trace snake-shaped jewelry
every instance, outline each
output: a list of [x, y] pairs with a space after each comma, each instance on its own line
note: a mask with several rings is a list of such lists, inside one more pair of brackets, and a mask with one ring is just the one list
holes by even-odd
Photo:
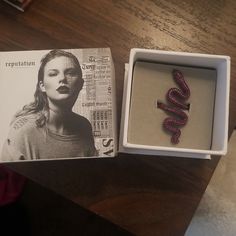
[[[175, 88], [173, 88], [169, 89], [166, 96], [168, 101], [174, 105], [176, 107], [172, 107], [160, 102], [157, 102], [157, 107], [167, 112], [169, 112], [175, 115], [177, 117], [170, 117], [166, 118], [163, 122], [163, 127], [168, 131], [172, 133], [171, 143], [175, 144], [179, 143], [179, 138], [181, 134], [181, 133], [180, 129], [175, 126], [185, 126], [188, 120], [188, 117], [184, 111], [181, 110], [189, 110], [189, 104], [185, 104], [184, 101], [188, 99], [190, 96], [190, 90], [186, 82], [185, 82], [183, 74], [178, 70], [174, 69], [173, 72], [173, 78], [180, 88], [181, 89]], [[175, 118], [178, 117], [179, 119]], [[179, 100], [176, 99], [179, 98]]]

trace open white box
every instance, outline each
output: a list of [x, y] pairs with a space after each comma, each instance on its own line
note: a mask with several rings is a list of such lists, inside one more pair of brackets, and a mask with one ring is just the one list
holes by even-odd
[[[155, 50], [143, 49], [132, 49], [130, 53], [129, 63], [124, 82], [123, 102], [122, 109], [121, 125], [120, 146], [120, 152], [154, 155], [162, 155], [186, 157], [209, 159], [211, 155], [225, 155], [227, 151], [228, 129], [229, 98], [230, 78], [230, 57], [226, 56], [190, 53], [176, 52]], [[153, 146], [137, 144], [128, 142], [128, 135], [129, 116], [131, 95], [133, 74], [133, 68], [136, 61], [138, 60], [162, 63], [180, 65], [197, 67], [212, 68], [217, 70], [217, 76], [215, 97], [212, 139], [212, 144], [210, 149], [206, 150], [186, 148], [169, 147], [161, 146]]]

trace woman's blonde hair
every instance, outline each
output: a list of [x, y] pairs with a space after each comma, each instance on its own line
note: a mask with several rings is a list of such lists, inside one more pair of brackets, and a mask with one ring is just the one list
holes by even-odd
[[61, 57], [62, 56], [70, 58], [73, 62], [76, 68], [76, 70], [80, 78], [82, 79], [82, 72], [79, 61], [78, 60], [72, 53], [62, 50], [54, 49], [56, 50], [52, 50], [44, 56], [41, 60], [41, 64], [38, 73], [38, 81], [36, 86], [36, 90], [34, 94], [34, 101], [31, 103], [24, 106], [20, 111], [16, 113], [12, 122], [19, 117], [20, 117], [32, 114], [38, 114], [38, 118], [36, 119], [36, 123], [37, 127], [43, 127], [46, 123], [49, 117], [49, 107], [46, 93], [41, 91], [40, 84], [44, 82], [44, 69], [47, 63], [53, 59], [57, 57]]

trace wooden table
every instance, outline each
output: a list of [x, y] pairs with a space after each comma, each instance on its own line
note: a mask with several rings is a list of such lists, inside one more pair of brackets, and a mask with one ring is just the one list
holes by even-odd
[[[118, 125], [120, 116], [123, 85], [124, 63], [128, 62], [129, 50], [134, 47], [227, 55], [231, 56], [231, 85], [230, 108], [230, 135], [236, 123], [236, 29], [236, 2], [232, 0], [219, 1], [211, 0], [205, 1], [201, 0], [197, 1], [151, 0], [77, 0], [35, 0], [25, 13], [21, 13], [0, 1], [0, 51], [63, 48], [104, 47], [111, 47], [116, 70], [117, 99], [118, 113]], [[207, 160], [196, 160], [181, 158], [139, 156], [135, 155], [121, 155], [114, 159], [59, 161], [8, 164], [12, 168], [22, 174], [103, 217], [137, 235], [183, 235], [205, 190], [219, 159]]]

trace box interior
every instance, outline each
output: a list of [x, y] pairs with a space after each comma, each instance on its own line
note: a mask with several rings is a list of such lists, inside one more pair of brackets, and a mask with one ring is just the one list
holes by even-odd
[[[185, 153], [190, 157], [196, 157], [201, 154], [201, 158], [209, 158], [209, 155], [222, 155], [226, 154], [227, 150], [228, 131], [229, 103], [230, 81], [230, 57], [221, 55], [214, 55], [194, 53], [155, 50], [138, 48], [133, 48], [130, 52], [129, 64], [127, 66], [127, 83], [124, 84], [125, 92], [123, 96], [125, 102], [123, 104], [122, 109], [124, 108], [122, 115], [124, 119], [122, 127], [123, 127], [120, 146], [127, 152], [132, 153], [145, 153], [150, 151], [154, 155], [164, 155], [170, 152], [178, 156], [178, 154]], [[131, 90], [133, 74], [133, 69], [135, 62], [139, 60], [153, 62], [183, 66], [205, 67], [215, 69], [217, 73], [217, 79], [215, 95], [214, 117], [212, 135], [212, 141], [211, 150], [207, 150], [186, 148], [180, 148], [159, 146], [155, 146], [135, 144], [128, 142], [128, 129], [131, 94]]]
[[[131, 95], [127, 139], [128, 143], [144, 145], [183, 148], [198, 149], [207, 150], [211, 149], [212, 141], [212, 132], [214, 112], [215, 95], [217, 74], [216, 69], [208, 68], [204, 68], [158, 63], [147, 61], [136, 61], [133, 68], [133, 75], [131, 87]], [[187, 102], [190, 103], [190, 110], [186, 112], [189, 118], [188, 122], [185, 126], [180, 128], [181, 132], [180, 141], [177, 145], [170, 142], [171, 134], [164, 130], [162, 124], [165, 118], [172, 116], [171, 114], [157, 108], [156, 103], [160, 101], [166, 104], [170, 105], [166, 100], [166, 94], [169, 89], [177, 86], [173, 79], [172, 72], [173, 69], [177, 69], [182, 72], [188, 85], [190, 86], [191, 95]]]

